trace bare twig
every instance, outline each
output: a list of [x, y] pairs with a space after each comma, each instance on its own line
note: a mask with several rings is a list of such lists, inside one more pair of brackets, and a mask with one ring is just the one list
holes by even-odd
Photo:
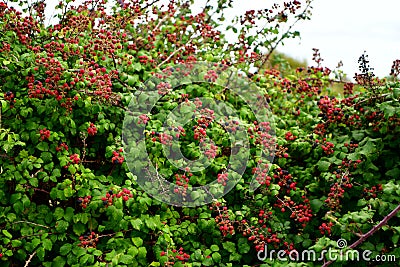
[[363, 100], [359, 102], [353, 104], [352, 106], [358, 105], [365, 102], [375, 99], [384, 98], [390, 95], [390, 93], [385, 93], [387, 94], [377, 95], [373, 96]]
[[276, 41], [274, 45], [273, 45], [268, 53], [264, 58], [260, 66], [262, 66], [267, 62], [271, 55], [273, 51], [275, 51], [278, 46], [288, 35], [293, 27], [302, 19], [303, 19], [303, 15], [309, 10], [313, 1], [314, 0], [312, 0], [308, 2], [304, 10], [303, 11], [297, 18], [289, 27], [285, 33], [280, 37], [278, 41]]
[[[182, 46], [180, 47], [168, 56], [167, 59], [166, 59], [157, 66], [159, 68], [164, 64], [170, 60], [175, 54], [184, 48], [184, 46]], [[190, 42], [191, 41], [187, 42], [190, 43]]]
[[25, 263], [24, 267], [27, 267], [36, 253], [36, 251], [35, 251], [31, 254], [30, 255], [28, 259]]
[[13, 222], [12, 225], [16, 224], [23, 223], [31, 224], [36, 226], [45, 228], [50, 229], [52, 228], [44, 225], [43, 225], [27, 221], [15, 221], [17, 222]]
[[141, 7], [141, 11], [147, 9], [147, 8], [152, 6], [156, 3], [160, 1], [161, 0], [154, 0], [153, 2], [149, 3], [143, 7]]

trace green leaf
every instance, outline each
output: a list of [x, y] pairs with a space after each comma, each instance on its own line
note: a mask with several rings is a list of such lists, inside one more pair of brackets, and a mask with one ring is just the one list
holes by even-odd
[[223, 248], [229, 252], [232, 253], [236, 251], [235, 243], [228, 241], [223, 243]]
[[40, 261], [44, 261], [45, 251], [43, 247], [40, 247], [36, 250], [36, 254]]
[[36, 146], [38, 150], [39, 149], [41, 151], [47, 151], [49, 150], [48, 143], [44, 141], [41, 142]]
[[317, 164], [318, 169], [323, 172], [324, 172], [328, 171], [331, 164], [330, 162], [326, 161], [320, 160]]
[[215, 263], [219, 263], [221, 261], [221, 257], [220, 253], [216, 252], [215, 251], [212, 255], [212, 258]]
[[64, 218], [69, 222], [71, 222], [74, 215], [74, 209], [71, 207], [67, 207], [65, 211], [65, 213]]
[[119, 259], [119, 263], [127, 264], [131, 264], [134, 258], [130, 255], [122, 255]]
[[93, 255], [91, 255], [86, 254], [82, 256], [79, 261], [81, 265], [86, 263], [87, 261], [88, 263], [89, 258]]
[[10, 234], [7, 230], [3, 229], [2, 232], [7, 238], [12, 239], [12, 237], [11, 232]]
[[138, 248], [138, 257], [140, 258], [144, 258], [142, 259], [146, 258], [147, 252], [147, 251], [145, 247], [142, 247]]
[[310, 201], [310, 204], [312, 209], [316, 214], [324, 204], [324, 202], [318, 199], [314, 199]]
[[15, 239], [17, 240], [12, 240], [11, 243], [12, 247], [18, 247], [22, 245], [22, 241]]
[[49, 239], [44, 239], [43, 242], [43, 247], [45, 250], [49, 250], [49, 252], [52, 248], [53, 244], [51, 240]]
[[63, 220], [59, 220], [56, 224], [56, 226], [55, 227], [58, 232], [66, 232], [69, 225], [69, 223]]
[[219, 251], [219, 247], [218, 246], [214, 244], [215, 245], [211, 245], [210, 249], [215, 252], [218, 251]]
[[60, 247], [60, 254], [64, 256], [68, 254], [71, 250], [72, 248], [72, 244], [67, 243], [65, 244], [64, 245]]
[[242, 254], [245, 254], [249, 252], [251, 248], [249, 244], [248, 243], [246, 238], [239, 238], [238, 245], [238, 252]]
[[131, 220], [131, 224], [134, 229], [138, 230], [142, 229], [139, 227], [144, 223], [139, 219], [133, 219], [135, 220]]
[[75, 234], [79, 236], [83, 234], [86, 230], [85, 226], [81, 223], [75, 223], [73, 226], [73, 230]]
[[138, 247], [142, 246], [143, 242], [143, 240], [139, 237], [135, 237], [133, 238], [132, 239], [132, 243], [137, 247]]
[[62, 208], [58, 207], [57, 207], [54, 212], [53, 214], [55, 219], [58, 220], [64, 217], [64, 210]]

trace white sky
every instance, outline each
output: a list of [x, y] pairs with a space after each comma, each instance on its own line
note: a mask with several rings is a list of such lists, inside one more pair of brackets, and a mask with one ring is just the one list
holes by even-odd
[[[400, 0], [314, 0], [311, 20], [302, 22], [295, 27], [301, 34], [301, 39], [294, 39], [286, 40], [285, 45], [278, 47], [280, 51], [300, 60], [306, 59], [308, 63], [312, 65], [312, 48], [319, 48], [324, 65], [332, 69], [336, 67], [337, 63], [342, 60], [344, 64], [342, 68], [349, 78], [353, 77], [355, 72], [358, 72], [358, 58], [365, 50], [369, 56], [371, 66], [377, 76], [383, 77], [389, 74], [393, 60], [400, 59]], [[281, 3], [285, 0], [234, 0], [234, 9], [226, 15], [230, 17], [241, 14], [246, 10], [268, 8], [275, 2]], [[53, 13], [53, 8], [57, 1], [45, 0], [48, 6], [46, 12], [48, 16]], [[203, 6], [206, 0], [195, 0], [196, 5]]]
[[[285, 45], [277, 48], [282, 52], [300, 60], [306, 59], [308, 63], [312, 65], [312, 48], [318, 48], [323, 59], [323, 65], [333, 70], [341, 59], [344, 65], [342, 69], [351, 80], [358, 69], [358, 59], [365, 50], [367, 52], [370, 64], [377, 76], [382, 77], [389, 75], [392, 63], [396, 59], [400, 59], [400, 0], [320, 0], [314, 0], [311, 20], [300, 22], [294, 29], [300, 32], [301, 38], [286, 40]], [[274, 1], [282, 4], [283, 0], [257, 0], [253, 1], [239, 0], [234, 0], [235, 14], [239, 14], [245, 10], [268, 8]]]
[[400, 0], [337, 0], [333, 1], [323, 0], [315, 0], [314, 3], [313, 15], [310, 21], [304, 22], [296, 28], [301, 32], [301, 40], [290, 40], [280, 50], [296, 58], [301, 59], [306, 58], [309, 64], [311, 63], [312, 53], [311, 49], [314, 47], [320, 49], [321, 57], [325, 59], [324, 63], [329, 67], [334, 68], [341, 59], [344, 63], [343, 70], [347, 73], [349, 78], [353, 77], [355, 72], [358, 72], [358, 58], [365, 50], [368, 54], [371, 66], [377, 76], [382, 77], [389, 75], [392, 63], [396, 59], [400, 59]]

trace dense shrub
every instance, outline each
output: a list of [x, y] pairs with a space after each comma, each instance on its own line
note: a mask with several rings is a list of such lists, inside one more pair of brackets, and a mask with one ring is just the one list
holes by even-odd
[[[338, 239], [346, 240], [351, 248], [371, 251], [371, 260], [377, 255], [400, 255], [398, 244], [400, 235], [399, 216], [400, 184], [396, 179], [400, 176], [399, 106], [400, 90], [395, 63], [390, 82], [373, 76], [366, 54], [360, 57], [360, 73], [355, 76], [356, 83], [340, 81], [340, 73], [321, 66], [321, 58], [315, 49], [315, 66], [281, 70], [263, 68], [270, 54], [283, 39], [297, 36], [298, 32], [280, 30], [298, 19], [308, 19], [310, 1], [291, 1], [282, 6], [274, 5], [271, 9], [247, 12], [227, 29], [238, 34], [238, 43], [228, 44], [218, 30], [231, 1], [221, 1], [206, 6], [202, 13], [192, 14], [189, 3], [171, 2], [165, 9], [149, 1], [117, 2], [111, 9], [98, 0], [73, 8], [67, 0], [58, 5], [59, 23], [49, 26], [44, 25], [44, 2], [33, 3], [22, 13], [0, 2], [1, 91], [0, 150], [0, 249], [2, 266], [184, 266], [285, 266], [290, 264], [276, 256], [263, 262], [258, 257], [265, 248], [289, 252], [313, 249], [317, 252], [336, 247]], [[159, 180], [166, 177], [176, 198], [164, 204]], [[180, 169], [179, 150], [190, 160], [202, 159], [206, 169], [196, 166]], [[213, 182], [213, 191], [205, 195], [193, 193], [192, 188]], [[209, 99], [216, 99], [236, 111], [220, 111]], [[291, 261], [293, 265], [318, 265], [331, 259], [325, 254], [323, 260], [305, 263]], [[229, 158], [247, 159], [244, 168], [235, 168]], [[342, 85], [343, 93], [335, 96], [330, 89], [334, 83]], [[133, 143], [137, 133], [131, 128], [142, 131], [142, 143]], [[338, 260], [337, 265], [354, 265], [354, 261]], [[186, 80], [182, 70], [198, 78]], [[249, 144], [234, 146], [245, 137]], [[264, 22], [271, 26], [260, 29], [255, 26]], [[265, 111], [263, 121], [257, 116], [264, 107]], [[250, 66], [259, 67], [258, 72], [250, 73]], [[232, 78], [235, 84], [240, 90], [232, 90]], [[246, 102], [246, 97], [262, 101]], [[356, 266], [372, 265], [364, 261]]]

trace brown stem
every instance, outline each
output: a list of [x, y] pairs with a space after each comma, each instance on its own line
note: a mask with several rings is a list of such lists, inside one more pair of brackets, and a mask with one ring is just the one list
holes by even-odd
[[[380, 223], [375, 226], [369, 231], [365, 234], [364, 234], [355, 242], [349, 246], [349, 249], [352, 249], [356, 247], [362, 243], [369, 237], [371, 236], [381, 228], [385, 225], [386, 225], [389, 220], [397, 214], [400, 210], [400, 204], [386, 216], [380, 221]], [[329, 261], [324, 263], [322, 266], [323, 267], [329, 266], [331, 264], [335, 262], [335, 260], [331, 260]]]

